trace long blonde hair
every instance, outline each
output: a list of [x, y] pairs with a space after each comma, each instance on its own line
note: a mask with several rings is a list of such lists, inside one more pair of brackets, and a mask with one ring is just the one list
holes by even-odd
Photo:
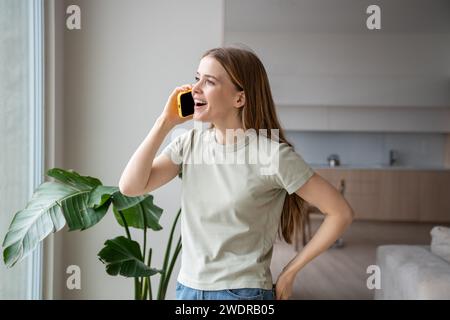
[[[255, 53], [249, 50], [236, 47], [218, 47], [206, 51], [202, 57], [212, 57], [221, 64], [228, 74], [236, 88], [240, 91], [244, 90], [245, 96], [245, 105], [238, 110], [244, 130], [252, 128], [258, 133], [260, 129], [267, 129], [268, 137], [271, 138], [271, 129], [278, 129], [278, 138], [280, 143], [285, 143], [294, 148], [292, 144], [286, 140], [284, 132], [279, 123], [266, 71], [262, 63]], [[305, 216], [306, 202], [300, 197], [294, 193], [291, 195], [287, 194], [283, 206], [278, 232], [279, 237], [281, 234], [286, 242], [291, 244], [295, 233], [302, 229]], [[211, 127], [215, 126], [211, 123]]]

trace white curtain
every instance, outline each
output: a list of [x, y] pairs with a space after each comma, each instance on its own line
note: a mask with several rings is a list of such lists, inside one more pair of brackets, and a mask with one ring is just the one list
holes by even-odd
[[[42, 125], [41, 120], [41, 87], [42, 64], [40, 59], [41, 51], [40, 43], [42, 30], [41, 26], [42, 18], [40, 8], [41, 2], [33, 0], [0, 0], [0, 239], [2, 243], [14, 214], [25, 207], [34, 189], [40, 182], [41, 177], [39, 156], [42, 152], [41, 137], [39, 131]], [[2, 253], [0, 265], [0, 299], [34, 299], [40, 297], [38, 285], [41, 278], [40, 261], [40, 249], [35, 253], [9, 270], [4, 266]]]

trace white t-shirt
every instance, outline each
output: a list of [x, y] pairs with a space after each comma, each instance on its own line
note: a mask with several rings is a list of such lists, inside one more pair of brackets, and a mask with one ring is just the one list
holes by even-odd
[[201, 129], [195, 128], [177, 137], [161, 153], [170, 157], [174, 163], [179, 164], [182, 176], [181, 223], [182, 251], [181, 269], [177, 280], [182, 284], [195, 289], [204, 290], [216, 290], [246, 288], [272, 289], [273, 282], [270, 267], [274, 243], [286, 194], [293, 194], [313, 175], [313, 171], [297, 153], [289, 145], [272, 140], [254, 131], [244, 137], [240, 137], [236, 143], [223, 145], [217, 142], [214, 129]]

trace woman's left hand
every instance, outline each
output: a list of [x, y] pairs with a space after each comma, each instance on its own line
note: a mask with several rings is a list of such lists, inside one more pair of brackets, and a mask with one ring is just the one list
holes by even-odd
[[276, 300], [287, 300], [292, 294], [292, 289], [296, 274], [289, 272], [284, 269], [280, 275], [279, 276], [276, 283]]

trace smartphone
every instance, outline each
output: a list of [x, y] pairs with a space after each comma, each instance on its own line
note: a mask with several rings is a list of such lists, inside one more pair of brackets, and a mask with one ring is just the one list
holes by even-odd
[[181, 118], [183, 118], [192, 115], [194, 112], [194, 104], [195, 106], [194, 100], [192, 94], [192, 90], [188, 90], [179, 93], [177, 98], [178, 106], [178, 113]]

